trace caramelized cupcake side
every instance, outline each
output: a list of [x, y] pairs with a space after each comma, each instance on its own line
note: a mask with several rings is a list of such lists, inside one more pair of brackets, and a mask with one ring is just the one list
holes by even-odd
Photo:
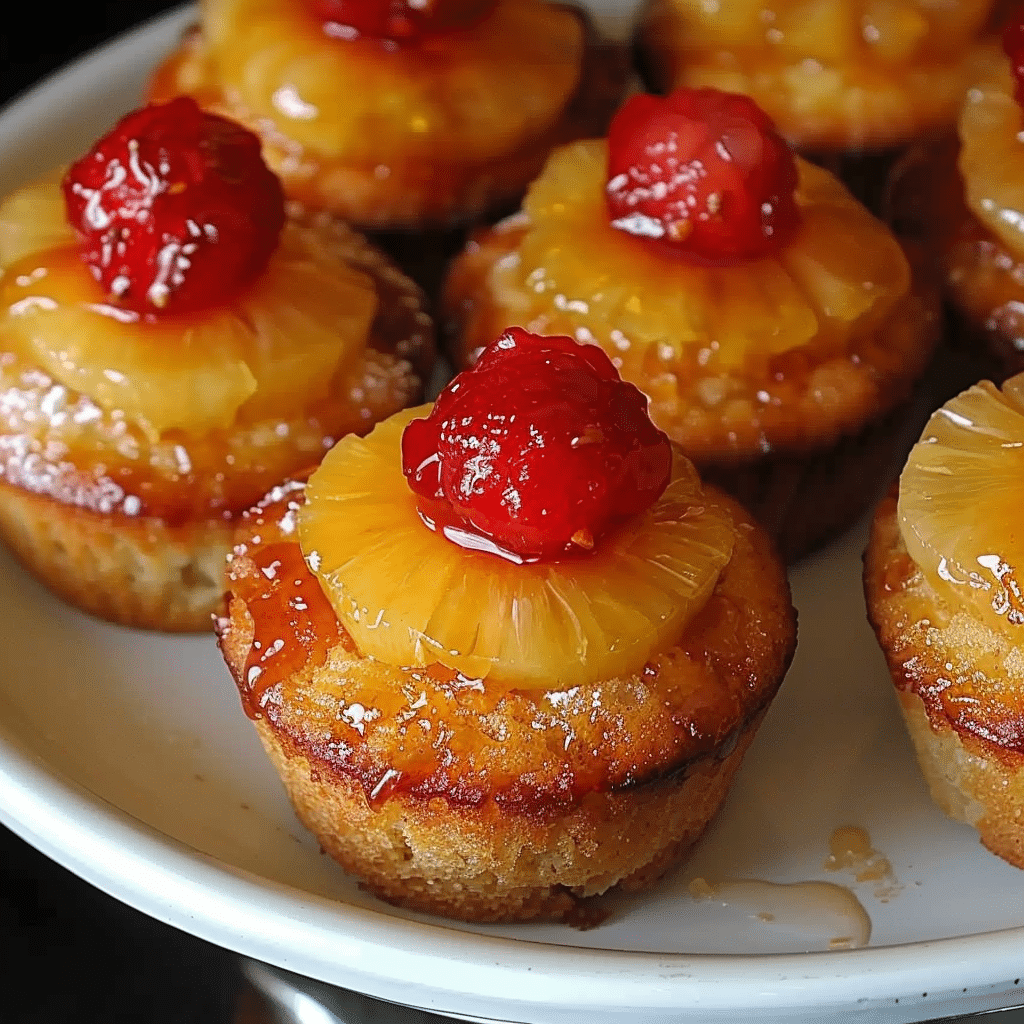
[[1016, 510], [1021, 441], [1024, 437], [1024, 384], [1019, 377], [1008, 381], [1003, 393], [985, 381], [951, 400], [932, 417], [904, 470], [898, 491], [889, 495], [876, 512], [865, 560], [864, 584], [869, 617], [890, 668], [903, 714], [931, 795], [948, 816], [974, 826], [987, 848], [1012, 864], [1024, 868], [1024, 667], [1020, 662], [1018, 633], [1024, 626], [1024, 606], [1019, 577], [1024, 566]]
[[[358, 443], [343, 442], [311, 482], [274, 491], [240, 526], [229, 570], [228, 615], [218, 624], [221, 646], [246, 708], [301, 817], [327, 851], [379, 896], [401, 905], [468, 920], [573, 919], [581, 901], [616, 884], [628, 889], [651, 883], [697, 839], [720, 805], [739, 762], [787, 668], [795, 643], [795, 619], [784, 571], [763, 533], [731, 499], [698, 483], [685, 459], [675, 452], [673, 476], [686, 490], [685, 508], [663, 519], [657, 509], [676, 507], [672, 482], [651, 508], [607, 529], [578, 554], [518, 563], [490, 552], [481, 541], [451, 543], [455, 521], [433, 533], [418, 517], [415, 500], [390, 491], [407, 412]], [[676, 553], [670, 538], [680, 530], [689, 537], [691, 571], [666, 573], [662, 584], [677, 591], [673, 630], [658, 632], [664, 603], [654, 598], [653, 583], [631, 586], [622, 553], [648, 537], [670, 569]], [[385, 514], [379, 528], [394, 537], [385, 556], [362, 537]], [[627, 664], [616, 655], [641, 634], [652, 638]], [[332, 550], [350, 534], [365, 552], [363, 560]], [[610, 625], [599, 641], [586, 618], [603, 612]], [[545, 579], [550, 601], [526, 579]], [[501, 591], [520, 595], [510, 613]], [[510, 538], [498, 531], [491, 543], [505, 545]]]

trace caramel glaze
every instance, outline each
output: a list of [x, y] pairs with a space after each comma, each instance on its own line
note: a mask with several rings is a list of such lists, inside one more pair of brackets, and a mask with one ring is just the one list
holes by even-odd
[[1024, 370], [1024, 259], [1009, 250], [1001, 240], [975, 218], [965, 204], [962, 183], [957, 164], [957, 141], [949, 138], [938, 144], [916, 147], [907, 153], [895, 168], [889, 188], [886, 213], [897, 231], [920, 240], [933, 254], [938, 263], [947, 299], [959, 321], [954, 341], [969, 348], [980, 361], [976, 376], [986, 376], [998, 382]]
[[317, 462], [337, 438], [348, 432], [367, 432], [377, 420], [420, 399], [434, 356], [433, 329], [422, 292], [383, 255], [358, 235], [326, 217], [316, 217], [321, 229], [334, 232], [348, 262], [373, 277], [380, 301], [362, 362], [338, 384], [335, 395], [311, 408], [298, 405], [292, 418], [234, 424], [233, 428], [192, 436], [177, 430], [152, 439], [119, 412], [104, 409], [3, 348], [0, 338], [0, 482], [114, 519], [153, 517], [172, 527], [195, 521], [233, 517], [248, 507], [278, 481]]
[[[295, 516], [304, 498], [304, 482], [292, 481], [273, 489], [263, 501], [242, 515], [233, 551], [229, 555], [227, 577], [234, 596], [243, 601], [252, 622], [252, 642], [238, 682], [244, 710], [252, 720], [266, 714], [273, 719], [275, 700], [285, 680], [309, 666], [323, 666], [332, 647], [339, 642], [352, 646], [315, 578], [309, 571], [294, 537]], [[286, 635], [291, 643], [280, 642]]]
[[[585, 30], [584, 57], [576, 90], [556, 121], [517, 150], [485, 163], [463, 160], [447, 146], [427, 160], [418, 158], [384, 164], [378, 159], [363, 165], [332, 160], [298, 144], [276, 125], [250, 111], [223, 89], [199, 25], [184, 36], [180, 47], [158, 67], [148, 86], [148, 100], [162, 103], [184, 93], [192, 96], [204, 107], [237, 120], [262, 137], [264, 158], [282, 181], [288, 196], [312, 209], [332, 210], [365, 230], [380, 231], [446, 227], [508, 212], [515, 207], [530, 181], [539, 173], [550, 150], [558, 145], [576, 139], [603, 135], [624, 93], [632, 70], [628, 47], [601, 38], [587, 11], [573, 4], [552, 4], [577, 15]], [[323, 45], [323, 32], [310, 20], [307, 45]]]
[[302, 485], [276, 490], [242, 522], [229, 570], [227, 615], [216, 624], [220, 643], [249, 717], [263, 719], [286, 749], [309, 759], [316, 775], [357, 781], [373, 806], [395, 793], [423, 801], [441, 798], [451, 806], [477, 807], [491, 799], [504, 810], [545, 821], [558, 816], [594, 792], [623, 791], [680, 776], [702, 759], [727, 757], [743, 730], [758, 720], [780, 683], [795, 648], [795, 619], [786, 578], [764, 535], [735, 503], [717, 494], [737, 523], [736, 553], [703, 611], [690, 624], [676, 646], [656, 656], [634, 674], [560, 692], [501, 690], [438, 666], [418, 670], [391, 666], [359, 655], [303, 561], [292, 530]]
[[917, 694], [924, 706], [933, 731], [953, 730], [968, 747], [998, 760], [1009, 767], [1024, 768], [1024, 670], [1015, 654], [1019, 641], [1011, 632], [998, 632], [975, 619], [969, 607], [956, 608], [935, 592], [906, 551], [897, 521], [897, 492], [895, 487], [880, 505], [875, 517], [865, 563], [864, 579], [869, 618], [880, 641], [897, 688]]

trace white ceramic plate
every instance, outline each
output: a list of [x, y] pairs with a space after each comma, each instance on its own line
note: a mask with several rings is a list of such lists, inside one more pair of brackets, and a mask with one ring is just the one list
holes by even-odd
[[[982, 850], [972, 830], [948, 822], [931, 806], [898, 720], [882, 660], [865, 620], [859, 583], [864, 528], [793, 573], [802, 634], [795, 664], [719, 818], [688, 865], [647, 897], [618, 901], [612, 920], [587, 933], [560, 926], [468, 928], [394, 910], [361, 893], [299, 827], [245, 717], [212, 640], [154, 637], [101, 624], [61, 605], [0, 554], [0, 817], [23, 837], [94, 884], [161, 920], [291, 971], [401, 1003], [461, 1015], [551, 1024], [580, 1021], [745, 1020], [752, 1013], [789, 1021], [831, 1019], [844, 1013], [861, 1020], [906, 1020], [1024, 1003], [1024, 875]], [[187, 23], [186, 11], [139, 30], [44, 84], [0, 115], [0, 191], [79, 151], [139, 96], [144, 75]], [[823, 914], [794, 928], [690, 898], [686, 883], [695, 876], [792, 882], [817, 879], [851, 885], [873, 921], [871, 946], [853, 951], [826, 951], [835, 926]], [[883, 901], [872, 884], [823, 870], [831, 831], [846, 824], [861, 825], [891, 862], [900, 890]]]

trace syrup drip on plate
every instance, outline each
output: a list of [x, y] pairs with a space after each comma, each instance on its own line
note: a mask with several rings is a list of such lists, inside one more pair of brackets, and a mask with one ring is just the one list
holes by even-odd
[[829, 839], [830, 853], [823, 865], [827, 871], [850, 871], [857, 883], [875, 883], [874, 896], [882, 902], [887, 902], [904, 888], [896, 877], [888, 858], [873, 848], [870, 836], [866, 830], [858, 826], [844, 826], [834, 830]]
[[870, 939], [872, 926], [870, 917], [854, 893], [847, 887], [821, 881], [804, 881], [792, 883], [781, 883], [755, 879], [737, 879], [711, 881], [698, 877], [691, 881], [688, 888], [694, 899], [712, 902], [738, 911], [768, 927], [804, 934], [816, 941], [823, 938], [828, 949], [851, 949], [866, 946]]

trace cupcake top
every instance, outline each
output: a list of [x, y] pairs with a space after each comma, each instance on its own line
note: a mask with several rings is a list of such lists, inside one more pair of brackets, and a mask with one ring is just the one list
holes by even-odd
[[208, 0], [199, 23], [156, 70], [148, 86], [151, 99], [193, 95], [201, 105], [239, 120], [260, 136], [265, 158], [282, 180], [287, 196], [314, 209], [329, 210], [362, 227], [386, 230], [446, 226], [500, 213], [516, 204], [553, 145], [602, 132], [625, 89], [629, 73], [628, 47], [603, 41], [582, 6], [538, 0]]
[[947, 129], [953, 124], [961, 96], [973, 77], [973, 65], [988, 44], [984, 41], [995, 4], [989, 0], [940, 5], [912, 0], [883, 4], [862, 0], [822, 3], [811, 0], [776, 0], [770, 4], [734, 3], [709, 4], [694, 0], [653, 0], [645, 16], [643, 34], [650, 59], [661, 85], [709, 86], [753, 95], [796, 146], [813, 149], [882, 148]]
[[588, 140], [556, 150], [526, 196], [522, 215], [498, 229], [514, 239], [514, 255], [495, 261], [485, 285], [505, 315], [535, 329], [569, 334], [607, 350], [626, 379], [639, 383], [651, 398], [653, 418], [694, 454], [710, 443], [721, 449], [720, 429], [709, 442], [708, 416], [728, 419], [732, 447], [749, 451], [768, 433], [775, 443], [799, 448], [838, 435], [863, 418], [866, 401], [877, 406], [893, 399], [873, 393], [878, 379], [861, 377], [865, 363], [894, 375], [916, 375], [930, 353], [936, 329], [930, 303], [920, 296], [905, 252], [889, 230], [854, 199], [831, 174], [791, 154], [765, 116], [748, 99], [707, 90], [681, 90], [667, 98], [633, 97], [617, 114], [608, 140]]
[[[778, 690], [796, 644], [796, 623], [784, 572], [767, 539], [739, 506], [717, 493], [713, 500], [736, 521], [735, 547], [703, 609], [672, 645], [653, 655], [635, 671], [569, 686], [501, 686], [435, 663], [423, 667], [398, 665], [364, 656], [339, 619], [295, 540], [295, 525], [305, 506], [301, 484], [275, 490], [243, 521], [227, 575], [231, 615], [218, 623], [220, 643], [249, 717], [268, 720], [300, 752], [361, 784], [372, 806], [398, 791], [426, 800], [439, 797], [456, 806], [478, 806], [489, 800], [530, 813], [546, 814], [572, 806], [588, 793], [634, 787], [685, 771], [688, 764], [730, 744], [761, 713]], [[465, 600], [452, 613], [482, 623], [510, 611], [482, 588], [460, 594]], [[618, 591], [608, 599], [634, 603], [638, 594]], [[392, 574], [396, 567], [377, 558], [378, 569]]]
[[[0, 326], [6, 434], [20, 440], [5, 444], [4, 478], [81, 504], [105, 506], [107, 492], [130, 496], [129, 508], [179, 517], [183, 495], [167, 490], [170, 480], [197, 480], [184, 505], [233, 505], [241, 498], [225, 480], [222, 463], [263, 467], [243, 488], [266, 489], [265, 473], [309, 462], [336, 430], [364, 427], [360, 413], [379, 404], [376, 398], [343, 407], [356, 383], [414, 393], [412, 360], [429, 347], [429, 323], [417, 322], [413, 309], [385, 331], [377, 294], [389, 272], [369, 260], [365, 245], [343, 228], [286, 218], [280, 186], [261, 161], [257, 139], [244, 129], [183, 99], [131, 113], [62, 176], [53, 173], [19, 190], [0, 204]], [[396, 353], [371, 372], [366, 360], [370, 343]], [[68, 466], [92, 464], [103, 478], [92, 480]], [[403, 296], [419, 308], [418, 292], [408, 283]], [[403, 289], [385, 285], [395, 298]], [[259, 496], [248, 489], [245, 504]]]
[[597, 348], [510, 329], [430, 407], [397, 413], [364, 438], [343, 438], [308, 481], [276, 489], [244, 522], [228, 569], [230, 608], [217, 630], [247, 711], [335, 770], [364, 784], [372, 803], [396, 790], [473, 807], [486, 799], [540, 813], [571, 806], [587, 793], [651, 782], [733, 741], [757, 718], [779, 686], [795, 645], [795, 619], [784, 571], [763, 532], [733, 500], [702, 486], [692, 466], [647, 419], [642, 398]]
[[936, 593], [953, 608], [966, 605], [989, 627], [1014, 637], [1024, 622], [1024, 533], [1019, 526], [1017, 482], [1024, 473], [1024, 374], [1008, 379], [1001, 389], [984, 380], [946, 403], [930, 419], [920, 440], [911, 453], [900, 480], [899, 523], [907, 551]]
[[204, 35], [219, 82], [258, 121], [271, 123], [298, 148], [324, 158], [374, 167], [400, 162], [481, 163], [508, 152], [544, 133], [560, 116], [575, 91], [581, 74], [586, 33], [582, 20], [565, 6], [540, 0], [462, 0], [458, 3], [396, 4], [379, 0], [357, 4], [288, 0], [214, 0], [204, 6]]
[[542, 338], [512, 329], [487, 350], [475, 367], [456, 378], [423, 420], [412, 411], [390, 418], [366, 438], [340, 441], [311, 478], [298, 520], [298, 538], [308, 561], [359, 652], [396, 666], [440, 665], [500, 688], [560, 688], [638, 670], [653, 653], [671, 645], [704, 604], [732, 551], [735, 530], [729, 515], [705, 499], [695, 469], [648, 420], [643, 395], [621, 380], [603, 351], [565, 338]]

